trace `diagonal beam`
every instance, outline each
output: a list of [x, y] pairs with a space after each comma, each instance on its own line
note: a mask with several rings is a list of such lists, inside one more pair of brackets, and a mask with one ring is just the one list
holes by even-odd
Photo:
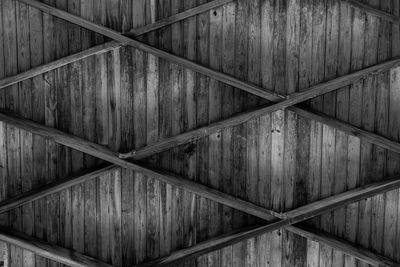
[[86, 170], [69, 177], [65, 179], [59, 180], [43, 186], [39, 188], [21, 194], [17, 196], [0, 202], [0, 213], [6, 212], [30, 202], [34, 201], [52, 194], [56, 193], [73, 186], [95, 178], [108, 173], [116, 171], [118, 167], [114, 165], [110, 165], [108, 166], [98, 167], [91, 170]]
[[[249, 120], [260, 117], [267, 114], [275, 109], [274, 105], [269, 105], [259, 108], [241, 113], [232, 117], [213, 123], [209, 125], [188, 131], [147, 146], [140, 149], [131, 151], [127, 153], [121, 153], [119, 157], [124, 158], [142, 159], [149, 156], [212, 134], [220, 131], [243, 123]], [[301, 92], [290, 95], [288, 99], [280, 103], [291, 101], [291, 99], [297, 99], [295, 103], [304, 101], [335, 90], [342, 88], [368, 76], [387, 70], [400, 64], [400, 59], [395, 59], [390, 61], [372, 66], [355, 72], [311, 87]], [[400, 144], [378, 135], [353, 126], [352, 125], [327, 116], [321, 113], [316, 112], [312, 112], [308, 110], [291, 105], [288, 109], [304, 117], [315, 120], [348, 133], [359, 137], [393, 151], [400, 153]]]
[[[284, 214], [285, 218], [271, 223], [263, 224], [240, 229], [224, 235], [202, 242], [189, 248], [174, 252], [169, 255], [137, 266], [143, 267], [148, 266], [174, 266], [179, 263], [237, 243], [250, 238], [300, 222], [345, 206], [364, 199], [396, 189], [400, 187], [400, 176], [396, 176], [388, 180], [374, 183], [327, 198], [301, 207], [290, 211]], [[288, 230], [294, 229], [292, 225]], [[296, 229], [297, 232], [302, 231]]]
[[[245, 91], [277, 103], [251, 112], [243, 113], [230, 119], [218, 122], [163, 141], [154, 146], [148, 148], [148, 155], [165, 150], [169, 148], [212, 133], [228, 127], [240, 124], [252, 118], [255, 118], [283, 108], [290, 108], [294, 105], [338, 89], [342, 87], [350, 84], [369, 75], [378, 73], [392, 68], [400, 64], [400, 58], [396, 58], [391, 60], [332, 80], [309, 88], [308, 89], [291, 95], [287, 98], [278, 94], [267, 91], [260, 87], [240, 80], [226, 74], [211, 69], [191, 61], [172, 54], [156, 48], [125, 36], [115, 31], [53, 7], [34, 0], [19, 0], [19, 1], [37, 8], [45, 12], [116, 40], [124, 44], [129, 45], [188, 68]], [[123, 159], [136, 153], [121, 154]], [[153, 148], [159, 149], [158, 151]]]
[[[7, 87], [22, 81], [36, 76], [61, 67], [94, 55], [98, 55], [113, 50], [122, 46], [119, 42], [111, 41], [106, 43], [92, 47], [83, 51], [62, 58], [40, 66], [35, 67], [26, 71], [0, 80], [0, 89]], [[232, 1], [233, 0], [215, 0], [210, 2], [177, 14], [172, 16], [144, 26], [133, 29], [129, 32], [124, 34], [130, 37], [136, 37], [161, 28], [180, 21], [189, 17], [194, 16], [216, 7], [223, 5]]]
[[370, 5], [363, 3], [358, 0], [342, 0], [347, 2], [352, 6], [359, 9], [383, 19], [389, 21], [393, 23], [398, 24], [400, 23], [400, 17], [386, 12], [373, 7]]
[[356, 258], [371, 265], [376, 266], [400, 266], [400, 264], [388, 258], [373, 252], [372, 251], [350, 242], [344, 239], [331, 235], [319, 230], [312, 228], [308, 226], [298, 224], [296, 227], [291, 226], [286, 229], [290, 231], [303, 237], [313, 241], [321, 243], [344, 253], [348, 255]]
[[79, 267], [111, 267], [113, 266], [98, 260], [81, 254], [71, 250], [60, 247], [26, 235], [0, 226], [0, 240], [10, 244], [32, 252], [36, 254], [55, 261], [59, 262], [68, 266]]
[[184, 58], [175, 55], [128, 37], [116, 31], [92, 22], [64, 11], [40, 2], [35, 0], [18, 0], [21, 2], [36, 8], [44, 12], [82, 27], [115, 40], [125, 45], [128, 45], [154, 55], [158, 57], [183, 66], [194, 71], [205, 75], [248, 92], [272, 101], [278, 101], [282, 99], [280, 95], [266, 91], [261, 87], [244, 82], [234, 77], [211, 69]]
[[258, 217], [269, 221], [275, 217], [282, 217], [282, 215], [273, 211], [261, 207], [206, 186], [166, 171], [153, 169], [145, 165], [125, 160], [119, 158], [118, 154], [105, 147], [72, 135], [63, 132], [56, 129], [33, 122], [17, 116], [8, 114], [4, 112], [0, 112], [0, 121], [7, 123], [13, 126], [54, 141], [60, 144], [104, 160], [124, 168], [139, 172], [150, 177], [158, 179], [163, 182], [171, 184], [195, 194]]

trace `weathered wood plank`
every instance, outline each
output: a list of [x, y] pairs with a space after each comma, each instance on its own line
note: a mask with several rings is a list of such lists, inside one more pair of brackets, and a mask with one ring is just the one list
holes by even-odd
[[[234, 75], [234, 47], [235, 33], [236, 3], [231, 3], [223, 7], [222, 36], [222, 72]], [[221, 172], [225, 175], [221, 177], [220, 186], [224, 191], [232, 195], [234, 193], [233, 172], [232, 167], [234, 155], [233, 154], [233, 145], [232, 141], [233, 130], [228, 128], [221, 131], [222, 147], [221, 151], [222, 155], [221, 162]], [[223, 84], [222, 100], [221, 116], [226, 117], [231, 116], [234, 111], [234, 90], [231, 86]], [[222, 214], [221, 223], [224, 234], [233, 230], [233, 209], [229, 207], [223, 206], [221, 212]], [[233, 262], [233, 248], [230, 246], [221, 250], [221, 266], [232, 266]]]

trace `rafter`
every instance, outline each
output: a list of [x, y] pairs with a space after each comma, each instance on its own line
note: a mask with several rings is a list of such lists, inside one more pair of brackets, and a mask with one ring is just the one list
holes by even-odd
[[346, 2], [347, 2], [352, 6], [359, 9], [388, 21], [393, 22], [391, 23], [399, 24], [400, 22], [400, 17], [386, 12], [367, 4], [363, 3], [358, 0], [342, 0]]
[[[7, 87], [25, 80], [61, 67], [91, 56], [102, 54], [113, 50], [122, 46], [122, 44], [116, 41], [111, 41], [100, 45], [95, 46], [85, 50], [62, 58], [33, 68], [26, 71], [0, 80], [0, 89]], [[230, 2], [233, 0], [215, 0], [210, 2], [166, 18], [144, 26], [132, 29], [123, 35], [131, 37], [137, 37], [150, 32], [183, 20], [189, 17], [194, 16]]]
[[32, 252], [38, 255], [58, 262], [69, 266], [78, 267], [112, 267], [112, 265], [103, 262], [93, 258], [89, 257], [68, 249], [63, 248], [26, 235], [0, 226], [0, 240], [10, 244], [24, 249]]
[[[183, 262], [192, 258], [197, 257], [222, 248], [265, 233], [300, 222], [345, 206], [349, 204], [393, 190], [400, 187], [400, 176], [396, 176], [388, 180], [371, 184], [330, 197], [298, 208], [285, 213], [286, 218], [276, 222], [253, 226], [240, 229], [232, 232], [200, 243], [189, 248], [174, 252], [169, 255], [137, 266], [143, 267], [148, 266], [174, 266], [179, 263]], [[303, 232], [292, 225], [288, 230], [295, 229], [298, 233]], [[313, 236], [312, 231], [307, 236]], [[351, 250], [344, 251], [351, 254]], [[318, 240], [323, 241], [323, 236]], [[346, 247], [342, 244], [342, 249]]]

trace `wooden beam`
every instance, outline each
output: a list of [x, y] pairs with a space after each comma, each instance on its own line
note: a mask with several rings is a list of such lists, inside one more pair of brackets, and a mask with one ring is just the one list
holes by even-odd
[[112, 265], [107, 264], [98, 260], [81, 254], [74, 251], [63, 248], [40, 240], [12, 230], [0, 226], [0, 240], [12, 245], [19, 247], [32, 252], [38, 255], [58, 262], [69, 266], [78, 267], [111, 267]]
[[152, 54], [158, 57], [183, 66], [210, 77], [248, 92], [266, 99], [273, 101], [278, 101], [285, 97], [272, 92], [266, 91], [261, 87], [244, 82], [234, 77], [211, 69], [184, 58], [175, 55], [128, 37], [116, 31], [92, 22], [56, 8], [35, 0], [18, 0], [21, 2], [36, 8], [44, 12], [65, 20], [115, 40], [125, 45], [129, 45], [136, 48]]
[[212, 134], [220, 131], [224, 129], [238, 125], [255, 118], [260, 117], [283, 106], [276, 106], [281, 104], [290, 110], [297, 113], [302, 116], [322, 122], [346, 132], [382, 146], [388, 149], [398, 152], [399, 144], [388, 139], [353, 126], [322, 114], [305, 110], [298, 107], [290, 106], [298, 103], [318, 96], [341, 88], [351, 84], [358, 80], [363, 79], [368, 76], [387, 70], [400, 64], [400, 59], [398, 58], [390, 61], [372, 66], [350, 74], [339, 77], [330, 81], [315, 85], [301, 92], [290, 95], [288, 99], [281, 102], [275, 105], [269, 105], [259, 108], [241, 113], [232, 117], [211, 124], [200, 128], [194, 129], [184, 133], [165, 139], [161, 141], [145, 147], [125, 153], [120, 154], [120, 158], [132, 158], [138, 160], [149, 156]]
[[349, 3], [352, 6], [359, 9], [383, 19], [389, 21], [393, 23], [398, 24], [400, 23], [400, 17], [386, 12], [373, 7], [367, 4], [363, 3], [358, 0], [343, 0]]
[[124, 168], [139, 172], [143, 174], [186, 190], [195, 194], [209, 199], [233, 208], [261, 218], [269, 221], [275, 217], [279, 218], [283, 215], [270, 210], [262, 208], [249, 202], [245, 201], [198, 183], [163, 170], [157, 170], [145, 165], [121, 159], [118, 157], [118, 153], [112, 151], [106, 147], [87, 141], [83, 139], [63, 132], [56, 129], [39, 124], [15, 115], [8, 114], [5, 112], [0, 112], [0, 121], [4, 122], [32, 133], [54, 141], [58, 143], [114, 164]]
[[[137, 265], [141, 267], [150, 266], [172, 266], [185, 261], [234, 244], [250, 238], [300, 222], [345, 206], [352, 203], [380, 194], [396, 189], [400, 187], [400, 175], [384, 181], [374, 183], [327, 198], [301, 207], [288, 212], [284, 214], [285, 218], [274, 222], [240, 229], [224, 235], [202, 242], [192, 247], [177, 251], [167, 256], [145, 263]], [[349, 253], [352, 251], [346, 251]]]
[[344, 239], [331, 235], [319, 230], [303, 225], [298, 224], [296, 227], [292, 226], [287, 227], [286, 229], [294, 233], [304, 237], [308, 239], [328, 246], [344, 253], [348, 255], [356, 258], [368, 264], [375, 266], [400, 266], [400, 264], [388, 258], [373, 252], [372, 251], [350, 242]]
[[0, 202], [0, 213], [2, 213], [23, 205], [30, 202], [34, 201], [49, 195], [56, 193], [73, 186], [95, 178], [108, 173], [115, 171], [118, 167], [114, 165], [104, 166], [95, 168], [91, 170], [86, 170], [64, 179], [56, 181], [33, 190], [19, 195], [13, 198], [8, 199]]
[[[33, 68], [21, 73], [0, 80], [0, 89], [4, 88], [25, 80], [72, 63], [88, 57], [101, 54], [113, 50], [122, 46], [122, 44], [116, 41], [111, 41], [106, 43], [92, 47], [83, 51], [62, 58]], [[161, 20], [154, 23], [133, 29], [130, 32], [123, 34], [130, 37], [136, 37], [180, 21], [184, 19], [201, 13], [230, 2], [233, 0], [215, 0], [210, 2]]]

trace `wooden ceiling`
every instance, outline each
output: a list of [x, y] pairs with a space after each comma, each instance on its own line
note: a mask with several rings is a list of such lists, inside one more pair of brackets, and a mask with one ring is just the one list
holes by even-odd
[[72, 0], [66, 1], [2, 0], [0, 26], [0, 108], [0, 183], [2, 187], [0, 194], [0, 240], [6, 242], [8, 253], [4, 260], [12, 266], [42, 266], [60, 263], [72, 266], [163, 266], [171, 265], [230, 266], [351, 266], [357, 262], [379, 266], [397, 266], [400, 261], [399, 189], [400, 135], [400, 33], [399, 0], [374, 1], [246, 0], [182, 1], [130, 0], [116, 1]]

